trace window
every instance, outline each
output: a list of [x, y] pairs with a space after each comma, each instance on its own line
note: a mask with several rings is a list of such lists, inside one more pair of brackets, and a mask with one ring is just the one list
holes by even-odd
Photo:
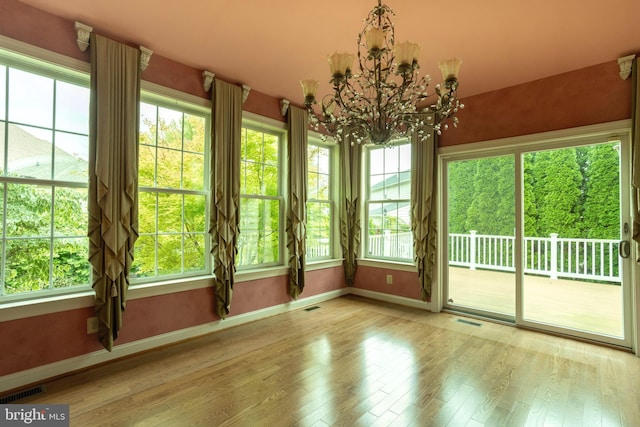
[[331, 190], [331, 151], [329, 147], [309, 142], [308, 150], [307, 203], [307, 227], [306, 248], [307, 260], [311, 261], [330, 258], [332, 257], [333, 204]]
[[161, 278], [187, 277], [209, 272], [209, 247], [207, 209], [209, 183], [205, 178], [207, 172], [209, 121], [209, 111], [195, 107], [176, 107], [176, 102], [168, 104], [166, 100], [147, 97], [140, 104], [139, 166], [139, 237], [135, 246], [135, 256], [131, 274], [138, 282]]
[[411, 151], [410, 144], [405, 143], [386, 148], [372, 148], [367, 151], [367, 168], [368, 172], [366, 208], [366, 235], [365, 250], [368, 258], [386, 259], [413, 262], [413, 242], [411, 230], [410, 208], [411, 176]]
[[240, 232], [238, 244], [238, 267], [256, 267], [282, 264], [282, 222], [283, 202], [281, 178], [282, 174], [279, 154], [281, 145], [282, 134], [274, 131], [267, 131], [249, 127], [242, 128], [240, 184]]
[[90, 265], [88, 261], [87, 210], [89, 99], [90, 95], [88, 75], [39, 62], [0, 50], [0, 279], [0, 296], [42, 296], [71, 289], [90, 288]]

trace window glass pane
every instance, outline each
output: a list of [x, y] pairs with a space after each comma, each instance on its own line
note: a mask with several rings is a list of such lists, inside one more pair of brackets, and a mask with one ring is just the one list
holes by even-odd
[[319, 198], [318, 179], [318, 174], [313, 172], [308, 172], [308, 178], [307, 182], [308, 196], [309, 199], [315, 199]]
[[331, 255], [331, 211], [330, 204], [325, 202], [309, 202], [307, 212], [307, 239], [306, 243], [307, 249], [307, 258], [310, 259], [328, 257]]
[[156, 269], [156, 252], [155, 235], [140, 235], [135, 244], [134, 249], [135, 258], [131, 270], [131, 277], [135, 278], [154, 277]]
[[268, 164], [278, 166], [278, 152], [279, 138], [275, 135], [265, 133], [264, 136], [264, 162]]
[[5, 171], [4, 167], [5, 163], [5, 154], [4, 156], [5, 150], [4, 151], [5, 142], [5, 131], [6, 127], [4, 122], [0, 122], [0, 175], [4, 175]]
[[138, 185], [145, 187], [154, 187], [155, 185], [156, 148], [152, 146], [142, 145], [139, 148], [139, 152]]
[[6, 67], [1, 65], [0, 66], [0, 120], [6, 120]]
[[88, 227], [87, 190], [84, 188], [67, 188], [61, 187], [55, 189], [54, 212], [54, 235], [59, 236], [86, 236]]
[[142, 102], [140, 105], [140, 144], [152, 145], [156, 145], [157, 113], [157, 107], [153, 105]]
[[184, 195], [185, 230], [191, 232], [206, 232], [205, 214], [206, 210], [206, 197], [203, 195]]
[[190, 190], [200, 190], [204, 189], [204, 180], [205, 172], [204, 155], [200, 154], [194, 154], [185, 152], [183, 156], [184, 161], [183, 174], [183, 188]]
[[318, 191], [317, 198], [319, 199], [328, 200], [329, 198], [329, 176], [327, 175], [320, 175], [318, 178]]
[[89, 88], [58, 81], [56, 84], [56, 113], [55, 117], [57, 130], [61, 130], [88, 135], [89, 131], [89, 102], [90, 92]]
[[51, 179], [52, 153], [52, 132], [48, 130], [24, 126], [9, 125], [8, 134], [8, 176], [35, 178], [38, 179]]
[[241, 198], [241, 224], [239, 262], [240, 265], [252, 265], [270, 263], [276, 263], [279, 259], [279, 220], [280, 216], [278, 200], [253, 199]]
[[265, 166], [264, 169], [263, 185], [264, 189], [261, 193], [267, 196], [278, 196], [278, 168], [275, 166]]
[[[0, 236], [2, 236], [4, 232], [4, 222], [5, 224], [4, 216], [5, 218], [4, 204], [0, 202]], [[0, 184], [0, 201], [4, 201], [5, 189], [5, 185], [7, 184], [1, 183]]]
[[7, 201], [6, 232], [7, 236], [14, 237], [23, 237], [48, 236], [50, 233], [51, 221], [51, 188], [22, 184], [13, 184], [9, 183], [7, 186]]
[[180, 232], [182, 223], [182, 195], [178, 194], [158, 193], [158, 231], [162, 233], [167, 232]]
[[371, 149], [369, 152], [369, 169], [371, 175], [376, 175], [384, 173], [384, 157], [385, 149]]
[[158, 274], [163, 275], [182, 273], [182, 258], [181, 235], [158, 235]]
[[385, 173], [393, 172], [398, 170], [399, 164], [399, 148], [396, 146], [390, 147], [382, 150], [384, 155], [384, 169]]
[[11, 68], [9, 71], [9, 108], [8, 115], [10, 121], [26, 124], [51, 128], [53, 124], [53, 85], [54, 81], [50, 78], [45, 77]]
[[262, 133], [247, 129], [244, 129], [244, 136], [243, 141], [244, 149], [242, 150], [243, 154], [244, 161], [263, 162], [262, 148], [263, 150]]
[[139, 233], [156, 233], [156, 193], [140, 191], [139, 194], [139, 216], [138, 214], [139, 222]]
[[55, 144], [56, 148], [55, 153], [54, 179], [64, 181], [87, 182], [88, 172], [88, 136], [72, 134], [60, 132], [55, 132]]
[[181, 112], [160, 107], [158, 109], [158, 124], [159, 128], [158, 137], [158, 145], [178, 149], [182, 149], [182, 112]]
[[81, 285], [90, 285], [90, 273], [91, 269], [90, 264], [86, 261], [89, 255], [88, 246], [88, 240], [84, 238], [67, 238], [63, 239], [55, 239], [53, 251], [53, 288], [66, 288]]
[[185, 114], [184, 117], [184, 150], [187, 151], [201, 153], [205, 153], [206, 127], [206, 119], [202, 117]]
[[172, 188], [177, 189], [181, 188], [180, 182], [181, 178], [182, 153], [183, 152], [171, 149], [157, 148], [157, 186], [161, 188]]
[[42, 238], [40, 239], [30, 239], [6, 240], [5, 271], [5, 277], [4, 288], [5, 294], [15, 294], [49, 289], [50, 242], [49, 238]]
[[205, 262], [205, 234], [185, 234], [184, 259], [184, 267], [185, 271], [199, 271], [204, 270]]
[[244, 174], [245, 184], [243, 194], [247, 194], [254, 195], [261, 194], [261, 187], [263, 179], [263, 175], [262, 164], [251, 162], [242, 162], [243, 170]]

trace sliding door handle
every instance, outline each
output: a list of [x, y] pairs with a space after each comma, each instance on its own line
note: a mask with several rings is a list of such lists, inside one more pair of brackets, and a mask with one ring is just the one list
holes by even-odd
[[621, 240], [619, 243], [618, 247], [619, 255], [621, 258], [629, 258], [630, 254], [630, 244], [628, 240]]

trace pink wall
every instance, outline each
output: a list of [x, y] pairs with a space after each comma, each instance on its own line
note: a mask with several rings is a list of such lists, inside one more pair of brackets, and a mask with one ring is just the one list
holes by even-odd
[[[409, 298], [421, 300], [421, 292], [417, 272], [394, 270], [390, 268], [381, 268], [365, 266], [358, 266], [354, 287], [371, 291]], [[386, 277], [389, 273], [393, 276], [393, 283], [390, 285], [386, 283]]]
[[465, 107], [459, 114], [460, 124], [458, 128], [452, 127], [443, 134], [440, 140], [440, 146], [448, 146], [551, 131], [627, 119], [631, 117], [631, 80], [622, 80], [619, 75], [619, 68], [616, 60], [583, 69], [463, 99]]

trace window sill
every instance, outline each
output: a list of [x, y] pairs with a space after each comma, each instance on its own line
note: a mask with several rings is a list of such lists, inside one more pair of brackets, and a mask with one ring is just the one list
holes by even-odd
[[306, 267], [306, 271], [311, 271], [342, 266], [343, 259], [324, 259], [322, 260], [307, 262]]

